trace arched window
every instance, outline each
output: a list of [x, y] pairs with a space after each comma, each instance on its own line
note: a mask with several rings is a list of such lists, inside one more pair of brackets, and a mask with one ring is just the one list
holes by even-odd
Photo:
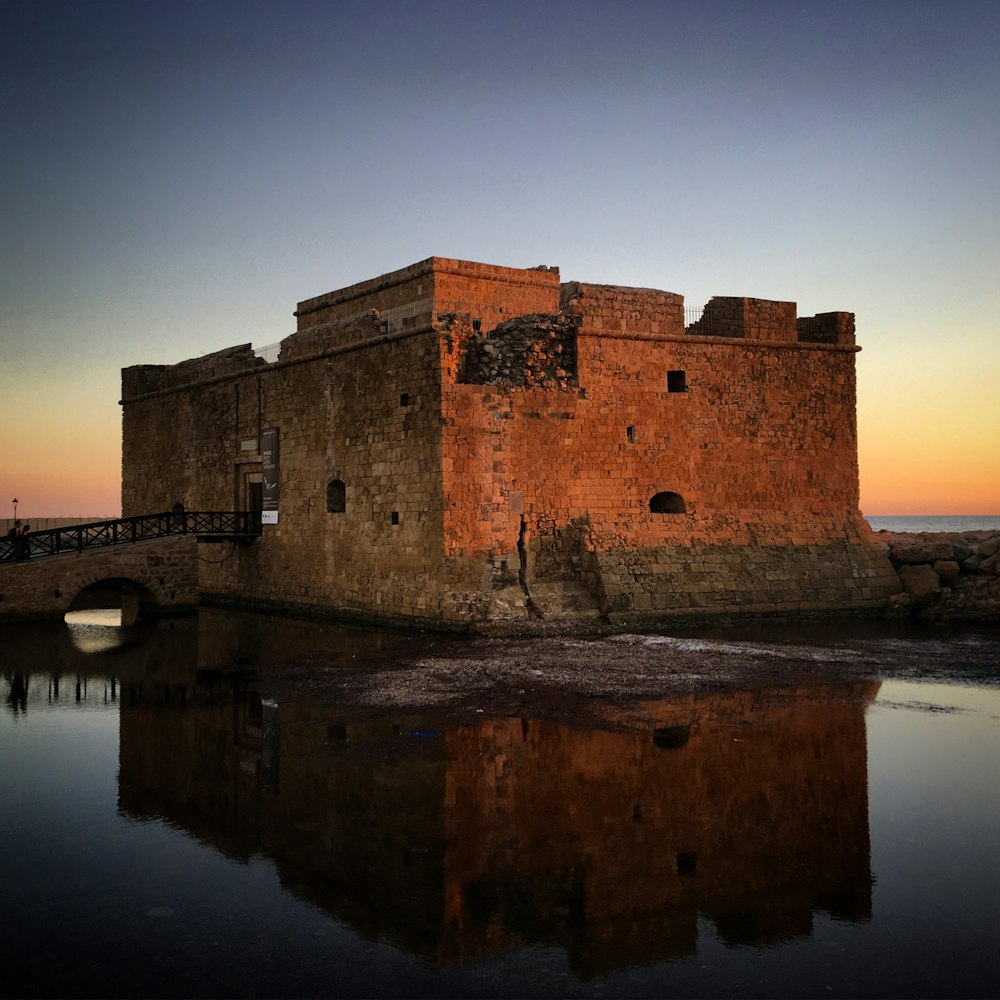
[[328, 483], [326, 495], [327, 503], [327, 512], [332, 513], [342, 513], [346, 512], [346, 488], [343, 480], [333, 480]]
[[670, 491], [665, 491], [655, 494], [649, 501], [649, 512], [660, 514], [681, 514], [686, 513], [686, 505], [684, 499], [680, 494]]

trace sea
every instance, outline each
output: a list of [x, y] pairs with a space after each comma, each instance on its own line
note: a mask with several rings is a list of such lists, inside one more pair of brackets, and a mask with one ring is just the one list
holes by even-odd
[[[687, 629], [682, 633], [564, 640], [566, 665], [604, 656], [641, 673], [648, 654], [709, 679], [686, 690], [612, 698], [572, 691], [545, 706], [522, 689], [505, 708], [468, 704], [461, 714], [328, 696], [311, 680], [341, 664], [402, 671], [418, 661], [431, 688], [446, 655], [433, 637], [200, 609], [196, 615], [124, 627], [105, 619], [0, 625], [0, 839], [7, 859], [0, 894], [0, 957], [5, 995], [23, 997], [995, 997], [1000, 979], [1000, 795], [1000, 628], [860, 620]], [[875, 530], [1000, 530], [1000, 517], [870, 517]], [[469, 670], [491, 658], [528, 655], [500, 639], [459, 643]], [[268, 664], [290, 657], [297, 672], [291, 687], [272, 684]]]
[[987, 530], [1000, 532], [1000, 515], [884, 515], [874, 516], [870, 515], [865, 517], [875, 532], [882, 530], [893, 532], [958, 532]]

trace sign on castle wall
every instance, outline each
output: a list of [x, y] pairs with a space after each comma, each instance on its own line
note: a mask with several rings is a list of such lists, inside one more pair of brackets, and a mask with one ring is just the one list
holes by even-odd
[[267, 428], [262, 431], [261, 449], [262, 453], [262, 524], [278, 524], [278, 506], [279, 448], [279, 432], [277, 428]]

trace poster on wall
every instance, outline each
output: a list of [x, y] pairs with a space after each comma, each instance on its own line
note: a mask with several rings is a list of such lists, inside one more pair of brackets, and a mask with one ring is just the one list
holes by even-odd
[[278, 524], [279, 438], [278, 428], [267, 428], [262, 431], [261, 439], [262, 459], [262, 524]]

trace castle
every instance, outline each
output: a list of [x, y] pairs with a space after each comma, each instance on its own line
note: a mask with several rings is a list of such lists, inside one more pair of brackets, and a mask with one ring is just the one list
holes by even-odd
[[270, 363], [243, 345], [170, 366], [135, 366], [123, 370], [123, 515], [165, 510], [180, 501], [188, 510], [263, 509], [261, 539], [200, 563], [199, 588], [207, 601], [448, 628], [493, 627], [596, 620], [620, 627], [675, 617], [820, 613], [884, 608], [900, 582], [858, 510], [854, 316], [840, 311], [798, 319], [794, 302], [715, 297], [686, 324], [683, 296], [657, 290], [560, 281], [558, 268], [518, 269], [433, 257], [412, 266], [298, 303], [296, 328]]

